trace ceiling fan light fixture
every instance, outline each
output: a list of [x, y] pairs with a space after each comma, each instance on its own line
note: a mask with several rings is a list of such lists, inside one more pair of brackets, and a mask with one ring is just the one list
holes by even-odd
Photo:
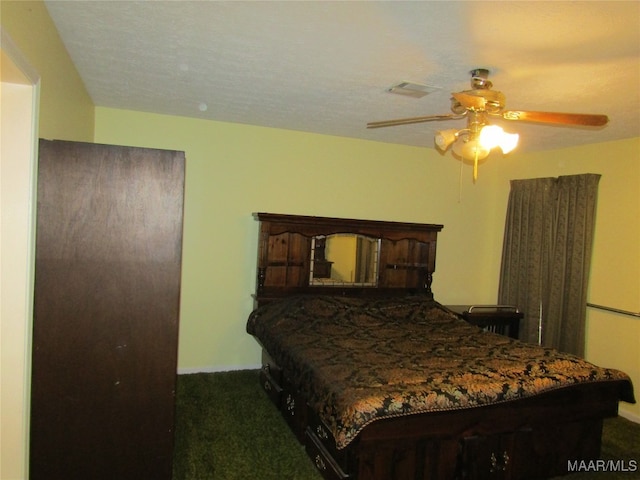
[[459, 131], [455, 129], [449, 129], [445, 130], [437, 131], [434, 138], [435, 143], [439, 150], [445, 151], [457, 140]]
[[[485, 68], [477, 68], [470, 71], [471, 77], [471, 89], [452, 93], [450, 107], [452, 114], [429, 115], [366, 123], [368, 128], [374, 128], [406, 125], [441, 120], [455, 120], [467, 117], [467, 127], [457, 131], [453, 129], [436, 131], [433, 142], [440, 151], [445, 152], [452, 146], [454, 156], [466, 162], [472, 162], [474, 166], [473, 178], [475, 183], [479, 162], [487, 157], [495, 147], [499, 147], [503, 154], [508, 154], [517, 147], [520, 135], [507, 133], [497, 126], [488, 124], [489, 117], [498, 117], [510, 121], [526, 121], [540, 123], [587, 127], [604, 127], [609, 121], [607, 115], [513, 110], [505, 110], [506, 99], [503, 93], [492, 89], [493, 85], [489, 78], [489, 70]], [[407, 82], [402, 82], [387, 89], [387, 92], [419, 97], [439, 88]]]
[[519, 140], [519, 134], [510, 134], [505, 132], [501, 141], [500, 145], [499, 145], [503, 153], [504, 154], [508, 154], [517, 147]]
[[490, 149], [483, 145], [477, 135], [466, 137], [460, 137], [453, 145], [453, 153], [462, 158], [463, 160], [476, 162], [484, 159], [489, 155]]
[[479, 136], [479, 141], [482, 146], [490, 150], [496, 147], [500, 147], [503, 153], [506, 154], [513, 150], [517, 146], [519, 138], [519, 134], [510, 134], [505, 132], [501, 127], [494, 125], [486, 125], [481, 130]]
[[485, 148], [492, 149], [499, 145], [501, 138], [504, 133], [503, 129], [498, 126], [494, 125], [487, 125], [481, 128], [479, 136], [479, 141]]

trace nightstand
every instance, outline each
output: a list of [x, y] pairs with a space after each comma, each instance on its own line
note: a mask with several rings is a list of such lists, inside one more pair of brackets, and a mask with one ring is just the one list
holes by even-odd
[[445, 307], [468, 322], [492, 332], [508, 336], [518, 340], [519, 330], [519, 324], [524, 315], [515, 306], [501, 305], [446, 305]]

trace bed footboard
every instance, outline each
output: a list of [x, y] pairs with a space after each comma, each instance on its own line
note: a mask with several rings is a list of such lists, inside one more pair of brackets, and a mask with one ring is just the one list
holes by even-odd
[[600, 451], [603, 418], [616, 416], [620, 386], [615, 382], [571, 387], [508, 403], [454, 411], [413, 415], [376, 421], [366, 427], [353, 442], [339, 450], [328, 428], [287, 380], [286, 374], [264, 350], [263, 365], [260, 374], [261, 385], [305, 449], [312, 462], [325, 479], [330, 480], [489, 479], [524, 479], [547, 478], [569, 473], [569, 462], [598, 459]]

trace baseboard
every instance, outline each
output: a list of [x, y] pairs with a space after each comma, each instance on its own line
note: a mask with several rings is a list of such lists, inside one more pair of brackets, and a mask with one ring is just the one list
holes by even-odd
[[232, 371], [247, 370], [259, 370], [261, 367], [260, 363], [255, 365], [237, 365], [233, 366], [205, 367], [198, 367], [178, 368], [177, 373], [179, 375], [187, 374], [204, 373], [216, 373]]
[[623, 417], [628, 420], [633, 422], [636, 423], [640, 424], [640, 416], [634, 414], [629, 412], [623, 411], [619, 411], [619, 416]]

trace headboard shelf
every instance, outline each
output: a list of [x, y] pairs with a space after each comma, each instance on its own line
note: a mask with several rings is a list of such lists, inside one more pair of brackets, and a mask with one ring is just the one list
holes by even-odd
[[[354, 296], [373, 296], [415, 294], [423, 294], [432, 297], [431, 282], [435, 266], [437, 235], [443, 225], [309, 216], [262, 213], [255, 213], [254, 217], [260, 224], [257, 273], [256, 300], [258, 304], [293, 294], [320, 294]], [[325, 249], [331, 258], [325, 258]]]
[[271, 234], [275, 235], [287, 232], [300, 234], [308, 237], [312, 236], [345, 233], [360, 234], [380, 238], [386, 238], [390, 240], [396, 240], [412, 238], [423, 238], [426, 233], [438, 233], [443, 227], [443, 225], [371, 220], [325, 217], [263, 213], [254, 213], [254, 217], [262, 223], [268, 223]]

